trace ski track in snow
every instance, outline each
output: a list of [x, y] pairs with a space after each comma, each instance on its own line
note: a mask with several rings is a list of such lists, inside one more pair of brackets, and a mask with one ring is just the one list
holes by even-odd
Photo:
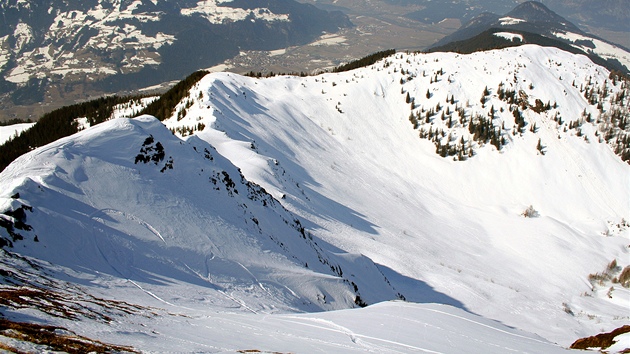
[[258, 312], [250, 307], [243, 301], [227, 293], [226, 291], [222, 290], [218, 290], [219, 294], [220, 293], [227, 298], [232, 301], [239, 305], [240, 307], [254, 314], [258, 314]]
[[241, 263], [237, 261], [235, 262], [248, 273], [259, 287], [265, 292], [272, 296], [268, 289], [266, 289], [263, 285], [251, 271]]
[[193, 309], [191, 309], [173, 304], [165, 300], [164, 300], [150, 291], [146, 290], [141, 286], [137, 283], [132, 280], [128, 279], [126, 280], [143, 292], [157, 300], [163, 303], [173, 307], [179, 307], [191, 310]]
[[[251, 308], [252, 307], [247, 306], [245, 302], [227, 293], [224, 288], [215, 284], [207, 277], [205, 277], [195, 270], [193, 269], [185, 263], [182, 264], [190, 271], [197, 275], [201, 279], [207, 282], [220, 294], [240, 307], [252, 313], [257, 314], [258, 312]], [[265, 291], [267, 290], [261, 286]], [[252, 277], [255, 278], [252, 273]], [[246, 268], [241, 265], [241, 267]]]
[[433, 309], [423, 309], [423, 311], [427, 311], [437, 313], [448, 316], [456, 318], [460, 320], [490, 329], [507, 335], [534, 341], [541, 343], [548, 343], [546, 342], [529, 337], [502, 330], [498, 328], [481, 323], [480, 322], [471, 320], [464, 317], [455, 315], [450, 313]]
[[[104, 208], [96, 211], [88, 216], [95, 220], [94, 215], [98, 213], [111, 213], [120, 215], [124, 217], [129, 220], [134, 221], [143, 226], [162, 241], [166, 246], [167, 244], [164, 238], [157, 229], [156, 229], [148, 223], [140, 218], [132, 214], [126, 213], [126, 212], [115, 209], [108, 208]], [[102, 223], [103, 219], [98, 218]]]
[[[444, 354], [441, 352], [435, 351], [395, 341], [355, 333], [347, 328], [334, 323], [334, 322], [322, 319], [314, 318], [306, 320], [316, 323], [307, 323], [293, 320], [281, 319], [283, 321], [324, 330], [343, 334], [349, 337], [352, 342], [359, 345], [368, 351], [379, 352], [393, 352], [393, 350], [389, 348], [377, 348], [361, 340], [361, 338], [366, 339], [373, 340], [398, 346], [403, 348], [427, 353]], [[404, 351], [399, 352], [404, 354]]]

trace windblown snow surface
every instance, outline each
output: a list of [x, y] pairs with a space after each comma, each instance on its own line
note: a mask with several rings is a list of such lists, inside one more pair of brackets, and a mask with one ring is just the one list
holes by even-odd
[[[34, 307], [3, 307], [2, 314], [10, 319], [58, 324], [86, 336], [151, 352], [232, 352], [242, 350], [289, 352], [426, 352], [452, 353], [563, 352], [576, 339], [619, 327], [629, 322], [630, 291], [613, 282], [590, 283], [589, 274], [602, 273], [615, 258], [620, 269], [629, 265], [627, 217], [630, 213], [630, 166], [613, 153], [609, 145], [597, 141], [595, 124], [584, 124], [578, 134], [552, 120], [559, 114], [566, 123], [580, 118], [585, 110], [595, 116], [601, 112], [586, 101], [578, 87], [606, 85], [610, 98], [622, 88], [608, 80], [608, 71], [585, 58], [550, 48], [525, 46], [462, 56], [454, 53], [398, 54], [369, 67], [348, 72], [307, 77], [250, 78], [228, 73], [213, 73], [201, 79], [164, 124], [148, 116], [107, 122], [23, 155], [0, 174], [1, 210], [25, 209], [23, 221], [31, 227], [3, 253], [2, 269], [17, 274], [36, 274], [29, 286], [54, 288], [64, 294], [68, 308], [85, 307], [108, 314], [108, 321], [82, 312], [72, 319]], [[473, 143], [474, 155], [463, 162], [438, 156], [434, 143], [421, 138], [408, 117], [412, 111], [406, 93], [414, 100], [414, 112], [441, 104], [440, 110], [463, 108], [467, 117], [495, 110], [495, 124], [508, 142], [498, 151], [493, 145]], [[556, 107], [540, 113], [525, 109], [526, 131], [513, 134], [514, 119], [507, 103], [496, 96], [499, 83], [522, 94], [527, 103], [555, 101]], [[83, 298], [87, 296], [134, 305], [125, 311]], [[447, 131], [457, 139], [469, 140], [468, 131], [456, 123]], [[531, 218], [521, 215], [530, 205], [535, 211]], [[446, 127], [437, 112], [435, 127]], [[483, 104], [479, 101], [485, 88], [490, 91]], [[540, 138], [544, 154], [536, 147]]]

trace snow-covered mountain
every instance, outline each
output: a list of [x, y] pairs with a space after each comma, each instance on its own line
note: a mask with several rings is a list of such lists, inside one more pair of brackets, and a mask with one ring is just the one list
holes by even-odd
[[[30, 247], [32, 256], [71, 268], [79, 267], [136, 281], [152, 282], [154, 276], [198, 282], [207, 282], [208, 292], [219, 292], [212, 297], [223, 297], [223, 306], [246, 299], [244, 307], [254, 311], [274, 308], [312, 310], [348, 308], [366, 301], [371, 303], [400, 297], [374, 265], [364, 257], [346, 254], [312, 238], [296, 216], [286, 210], [262, 188], [248, 181], [207, 143], [193, 139], [184, 144], [153, 117], [140, 118], [133, 120], [115, 120], [48, 146], [38, 153], [39, 157], [24, 165], [18, 162], [5, 171], [13, 191], [1, 209], [24, 210], [24, 215], [12, 216], [28, 225], [22, 228], [15, 224], [13, 234], [3, 242], [15, 247], [21, 243], [20, 229], [37, 235], [37, 243]], [[367, 273], [372, 276], [355, 279], [352, 274]], [[67, 193], [66, 204], [54, 195]], [[30, 217], [30, 207], [38, 208], [37, 216]], [[369, 292], [360, 291], [364, 281]], [[165, 230], [162, 220], [168, 220], [169, 227]], [[311, 272], [314, 279], [304, 281]], [[41, 166], [42, 159], [48, 162], [48, 166]], [[57, 174], [61, 170], [67, 171], [63, 176]], [[54, 186], [76, 186], [69, 189]]]
[[[630, 73], [630, 52], [620, 46], [603, 40], [597, 37], [584, 32], [575, 25], [552, 11], [543, 4], [536, 1], [525, 1], [503, 16], [492, 13], [483, 13], [471, 19], [455, 32], [443, 38], [434, 44], [431, 48], [450, 49], [449, 44], [463, 41], [470, 44], [476, 41], [471, 39], [490, 30], [512, 33], [509, 37], [503, 36], [504, 40], [534, 44], [562, 46], [567, 44], [576, 53], [587, 54], [600, 59], [602, 64], [625, 73]], [[490, 42], [486, 36], [475, 40], [479, 42]], [[542, 38], [530, 37], [532, 34], [542, 36]], [[554, 40], [556, 43], [546, 43]]]
[[272, 0], [264, 3], [248, 0], [225, 1], [221, 0], [185, 1], [157, 0], [97, 0], [85, 2], [1, 0], [0, 5], [0, 94], [9, 94], [14, 104], [24, 104], [42, 101], [45, 93], [52, 95], [51, 91], [59, 90], [60, 99], [75, 92], [115, 92], [125, 89], [135, 89], [181, 78], [192, 71], [213, 66], [239, 54], [239, 50], [267, 50], [305, 43], [321, 35], [322, 31], [331, 32], [351, 25], [347, 17], [339, 12], [328, 12], [290, 0]]
[[[151, 351], [310, 351], [320, 347], [327, 351], [560, 352], [575, 340], [627, 324], [629, 255], [630, 166], [621, 159], [627, 138], [628, 83], [583, 56], [528, 44], [519, 47], [464, 55], [454, 53], [396, 54], [363, 69], [308, 77], [287, 76], [259, 79], [227, 73], [209, 74], [194, 85], [163, 124], [148, 116], [114, 119], [21, 156], [0, 174], [3, 236], [2, 281], [4, 293], [32, 291], [2, 305], [3, 316], [18, 321], [44, 321], [104, 341]], [[628, 336], [619, 336], [616, 351], [629, 347]]]
[[[611, 31], [616, 31], [621, 33], [630, 31], [628, 24], [630, 17], [630, 9], [624, 0], [541, 0], [545, 5], [561, 15], [583, 26], [594, 28], [604, 28]], [[505, 13], [517, 4], [526, 2], [522, 0], [509, 1], [497, 0], [384, 0], [389, 3], [406, 6], [419, 4], [423, 8], [406, 15], [409, 17], [423, 21], [438, 22], [446, 18], [455, 18], [466, 21], [484, 12]], [[312, 0], [319, 4], [332, 3], [343, 3], [343, 1], [335, 0]]]

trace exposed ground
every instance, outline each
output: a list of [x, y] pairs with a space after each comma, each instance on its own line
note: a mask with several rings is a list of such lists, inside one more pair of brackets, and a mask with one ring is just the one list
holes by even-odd
[[383, 14], [378, 16], [350, 15], [351, 20], [356, 26], [334, 34], [325, 34], [318, 40], [308, 45], [292, 47], [269, 52], [254, 51], [244, 52], [239, 56], [227, 62], [229, 71], [240, 73], [246, 73], [252, 71], [265, 73], [270, 72], [302, 72], [311, 73], [325, 70], [381, 50], [391, 49], [417, 51], [423, 49], [459, 27], [459, 20], [451, 20], [435, 25], [428, 25], [413, 21], [394, 14]]

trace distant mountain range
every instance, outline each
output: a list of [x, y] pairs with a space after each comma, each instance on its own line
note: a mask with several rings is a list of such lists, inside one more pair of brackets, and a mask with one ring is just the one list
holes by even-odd
[[502, 16], [492, 13], [483, 13], [471, 19], [455, 32], [445, 37], [430, 47], [428, 51], [455, 51], [467, 53], [482, 50], [518, 45], [525, 43], [557, 47], [574, 53], [587, 55], [598, 64], [606, 66], [611, 70], [616, 70], [626, 73], [630, 73], [630, 52], [624, 48], [584, 32], [574, 24], [552, 11], [540, 2], [528, 1], [519, 5], [511, 11]]
[[625, 0], [543, 0], [542, 2], [558, 11], [562, 11], [562, 15], [582, 24], [597, 27], [601, 27], [616, 31], [630, 32], [630, 8], [629, 3]]
[[353, 25], [341, 12], [328, 12], [290, 0], [271, 0], [262, 2], [250, 0], [221, 1], [217, 0], [186, 0], [182, 1], [164, 0], [98, 0], [71, 2], [58, 0], [32, 1], [1, 0], [0, 6], [0, 97], [14, 104], [30, 104], [42, 101], [45, 94], [62, 96], [86, 92], [116, 92], [122, 89], [134, 89], [182, 78], [193, 71], [215, 65], [238, 54], [242, 50], [267, 50], [306, 43], [326, 32], [334, 32]]
[[[630, 8], [626, 0], [540, 0], [547, 6], [578, 23], [582, 25], [605, 28], [615, 31], [630, 31]], [[519, 0], [510, 1], [498, 0], [384, 0], [390, 3], [402, 5], [422, 5], [423, 9], [409, 13], [407, 17], [425, 22], [438, 22], [446, 18], [456, 18], [466, 21], [484, 12], [492, 12], [503, 13], [508, 11], [523, 1]]]

